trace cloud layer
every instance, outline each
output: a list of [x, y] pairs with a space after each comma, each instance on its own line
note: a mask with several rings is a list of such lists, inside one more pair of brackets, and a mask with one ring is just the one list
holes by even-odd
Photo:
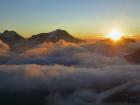
[[[104, 101], [111, 102], [110, 96], [111, 97], [112, 96], [117, 97], [117, 95], [123, 96], [124, 95], [120, 92], [123, 92], [128, 95], [123, 97], [127, 98], [127, 100], [131, 97], [131, 93], [134, 92], [135, 94], [136, 95], [132, 96], [138, 100], [140, 91], [140, 76], [139, 78], [140, 72], [139, 70], [140, 66], [138, 65], [113, 66], [100, 68], [79, 68], [62, 66], [58, 65], [52, 66], [27, 65], [19, 65], [21, 66], [15, 65], [9, 66], [5, 65], [1, 65], [0, 68], [0, 89], [2, 90], [18, 92], [36, 90], [36, 91], [45, 89], [47, 91], [46, 93], [46, 97], [43, 99], [50, 103], [49, 105], [54, 105], [59, 104], [61, 105], [70, 104], [74, 105], [79, 102], [84, 104], [91, 103], [103, 103]], [[120, 102], [122, 101], [116, 98], [116, 101]]]
[[0, 97], [2, 100], [0, 102], [7, 103], [7, 102], [12, 103], [16, 105], [22, 104], [31, 105], [31, 103], [38, 105], [42, 103], [48, 105], [78, 105], [76, 104], [85, 105], [91, 105], [96, 104], [100, 105], [106, 103], [140, 103], [139, 98], [140, 100], [140, 65], [131, 64], [125, 60], [123, 56], [130, 54], [140, 48], [138, 43], [131, 43], [119, 46], [112, 46], [111, 44], [100, 42], [92, 44], [90, 43], [86, 43], [78, 45], [72, 43], [68, 43], [64, 41], [61, 41], [56, 43], [46, 43], [36, 46], [24, 51], [18, 53], [10, 50], [8, 46], [2, 42], [0, 42], [0, 87], [0, 91], [2, 94]]

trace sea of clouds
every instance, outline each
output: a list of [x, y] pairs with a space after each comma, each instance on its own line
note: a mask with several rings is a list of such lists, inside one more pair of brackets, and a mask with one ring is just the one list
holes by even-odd
[[107, 103], [112, 103], [111, 105], [115, 103], [124, 104], [140, 104], [140, 65], [136, 64], [132, 64], [125, 59], [124, 56], [128, 55], [140, 48], [139, 43], [128, 43], [124, 45], [113, 45], [101, 42], [93, 43], [88, 43], [78, 44], [68, 43], [64, 41], [60, 41], [56, 43], [46, 43], [39, 45], [33, 47], [27, 50], [17, 53], [11, 50], [7, 45], [0, 41], [0, 93], [1, 91], [0, 97], [0, 101], [3, 105], [7, 105], [12, 102], [15, 105], [77, 105], [103, 105]]

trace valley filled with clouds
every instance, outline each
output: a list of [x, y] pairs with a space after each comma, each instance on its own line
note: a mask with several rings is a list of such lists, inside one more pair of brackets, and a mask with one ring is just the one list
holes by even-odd
[[109, 40], [92, 43], [85, 42], [81, 43], [74, 43], [61, 40], [57, 42], [46, 42], [29, 48], [25, 48], [25, 45], [23, 50], [19, 47], [12, 51], [8, 45], [1, 41], [0, 44], [0, 89], [1, 93], [0, 98], [1, 98], [0, 103], [8, 105], [8, 104], [12, 103], [15, 105], [78, 105], [91, 105], [95, 104], [100, 105], [117, 103], [120, 104], [136, 104], [140, 103], [139, 98], [140, 100], [140, 66], [138, 60], [135, 58], [139, 58], [139, 54], [140, 44], [136, 42], [127, 42], [119, 44], [112, 44]]

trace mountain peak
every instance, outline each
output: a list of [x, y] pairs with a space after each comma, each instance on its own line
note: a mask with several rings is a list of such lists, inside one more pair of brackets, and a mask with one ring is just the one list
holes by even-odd
[[23, 37], [14, 31], [11, 31], [5, 30], [1, 35], [2, 38], [13, 39], [13, 38], [18, 39], [25, 39]]
[[58, 29], [53, 31], [49, 33], [48, 34], [48, 39], [52, 41], [52, 42], [56, 42], [60, 40], [64, 40], [70, 42], [78, 42], [82, 41], [74, 37], [66, 31], [64, 30]]
[[53, 30], [56, 31], [66, 31], [62, 29], [55, 29], [57, 30]]
[[10, 31], [6, 30], [0, 35], [0, 39], [4, 42], [10, 46], [13, 46], [18, 43], [24, 41], [22, 40], [26, 40], [24, 38], [14, 31]]
[[14, 31], [12, 31], [6, 30], [2, 33], [5, 34], [18, 34]]
[[60, 35], [64, 34], [68, 34], [71, 35], [69, 33], [64, 30], [58, 29], [57, 29], [53, 31], [48, 34], [56, 34], [54, 35], [62, 34]]
[[68, 42], [74, 42], [78, 43], [76, 42], [81, 42], [82, 40], [76, 38], [71, 35], [66, 31], [64, 30], [58, 29], [51, 32], [47, 33], [42, 33], [35, 35], [28, 39], [29, 40], [35, 43], [51, 42], [56, 42], [62, 40], [64, 40]]

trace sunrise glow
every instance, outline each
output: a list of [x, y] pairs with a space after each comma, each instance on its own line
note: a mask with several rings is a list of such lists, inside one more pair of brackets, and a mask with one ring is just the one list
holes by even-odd
[[108, 34], [107, 35], [108, 38], [110, 38], [115, 41], [119, 40], [122, 36], [123, 38], [123, 36], [122, 32], [121, 32], [117, 30], [114, 30]]

